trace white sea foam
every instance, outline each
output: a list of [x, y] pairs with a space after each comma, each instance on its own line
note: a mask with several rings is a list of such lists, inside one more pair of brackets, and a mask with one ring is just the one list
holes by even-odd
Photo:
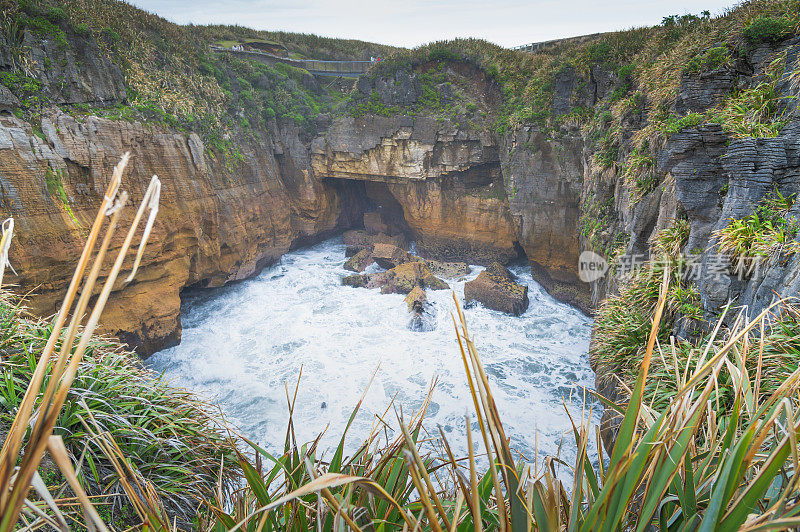
[[[285, 255], [282, 260], [253, 279], [227, 287], [198, 293], [184, 298], [182, 344], [153, 355], [147, 363], [177, 385], [219, 402], [228, 419], [246, 436], [274, 451], [282, 451], [288, 413], [285, 384], [291, 393], [303, 367], [293, 420], [298, 440], [310, 441], [329, 424], [321, 447], [334, 448], [350, 414], [377, 367], [378, 371], [347, 438], [350, 451], [369, 434], [376, 413], [383, 413], [391, 400], [406, 413], [419, 407], [433, 378], [439, 377], [425, 425], [432, 430], [440, 423], [456, 451], [465, 451], [464, 414], [473, 409], [450, 313], [455, 309], [451, 290], [427, 293], [435, 309], [435, 330], [420, 333], [409, 329], [410, 318], [402, 295], [382, 295], [379, 291], [341, 286], [341, 278], [351, 273], [344, 270], [344, 247], [340, 238]], [[573, 416], [581, 417], [583, 387], [592, 388], [594, 379], [587, 357], [591, 321], [578, 311], [553, 299], [532, 279], [529, 270], [522, 265], [511, 270], [529, 289], [530, 307], [522, 317], [513, 317], [478, 306], [465, 310], [469, 328], [484, 363], [507, 432], [515, 448], [531, 460], [537, 442], [540, 457], [559, 452], [568, 462], [574, 457], [574, 441], [562, 400], [566, 401]], [[463, 300], [464, 281], [475, 278], [481, 269], [476, 267], [464, 280], [448, 280], [459, 300]]]

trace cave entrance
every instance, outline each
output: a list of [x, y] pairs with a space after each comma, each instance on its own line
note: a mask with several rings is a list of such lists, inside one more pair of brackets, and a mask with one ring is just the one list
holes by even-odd
[[364, 185], [366, 197], [369, 201], [372, 211], [379, 213], [384, 223], [396, 232], [400, 232], [410, 239], [414, 239], [415, 235], [407, 223], [402, 205], [398, 201], [389, 189], [388, 185], [384, 182], [372, 181], [365, 181]]

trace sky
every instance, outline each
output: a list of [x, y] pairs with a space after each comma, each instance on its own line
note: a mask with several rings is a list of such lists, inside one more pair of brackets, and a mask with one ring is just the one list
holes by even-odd
[[665, 15], [696, 13], [707, 10], [716, 15], [737, 2], [729, 0], [531, 0], [343, 0], [339, 1], [319, 0], [130, 0], [134, 5], [181, 24], [237, 24], [261, 30], [280, 30], [356, 39], [399, 46], [412, 47], [428, 42], [459, 37], [478, 37], [508, 47], [557, 38], [624, 29], [637, 26], [658, 24]]

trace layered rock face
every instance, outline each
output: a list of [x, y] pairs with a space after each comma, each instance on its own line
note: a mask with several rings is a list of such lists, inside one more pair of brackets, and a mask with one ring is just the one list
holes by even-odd
[[404, 220], [413, 234], [421, 254], [443, 260], [465, 260], [482, 264], [497, 260], [505, 262], [519, 255], [515, 245], [517, 239], [503, 188], [497, 144], [488, 133], [462, 130], [451, 124], [443, 124], [432, 118], [399, 116], [392, 118], [371, 115], [359, 118], [345, 117], [336, 119], [324, 136], [316, 139], [312, 145], [312, 168], [318, 177], [355, 181], [368, 181], [367, 193], [379, 204], [388, 196], [401, 207]]
[[[138, 123], [118, 122], [92, 117], [79, 120], [56, 110], [42, 118], [43, 139], [34, 133], [30, 125], [12, 116], [0, 116], [0, 180], [3, 215], [15, 216], [17, 231], [9, 259], [21, 276], [8, 280], [19, 285], [22, 292], [35, 291], [29, 302], [34, 311], [45, 316], [55, 311], [66, 287], [114, 165], [126, 150], [133, 156], [122, 181], [134, 202], [141, 198], [153, 173], [162, 179], [161, 208], [138, 276], [131, 284], [118, 283], [103, 316], [103, 331], [119, 336], [145, 355], [180, 340], [180, 290], [190, 285], [217, 286], [253, 275], [296, 245], [316, 240], [361, 220], [363, 191], [355, 184], [316, 181], [308, 168], [308, 153], [296, 130], [276, 128], [240, 143], [244, 160], [230, 160], [207, 149], [197, 135], [180, 133]], [[124, 233], [114, 239], [111, 252], [121, 244]]]
[[577, 275], [577, 267], [581, 250], [578, 234], [581, 198], [586, 161], [583, 137], [577, 132], [552, 141], [538, 128], [518, 128], [503, 137], [500, 151], [506, 191], [518, 241], [531, 263], [533, 276], [550, 294], [587, 312], [592, 308], [588, 286], [580, 281]]
[[[585, 170], [584, 140], [579, 133], [554, 140], [537, 128], [525, 127], [501, 134], [495, 133], [491, 116], [503, 102], [496, 85], [481, 72], [464, 63], [454, 63], [438, 70], [454, 82], [436, 85], [442, 105], [466, 97], [479, 112], [451, 118], [433, 118], [424, 111], [389, 117], [370, 115], [336, 118], [326, 133], [312, 143], [312, 166], [317, 176], [330, 179], [367, 181], [367, 193], [377, 204], [396, 203], [422, 255], [446, 261], [465, 261], [486, 265], [496, 261], [506, 263], [524, 254], [530, 261], [533, 274], [551, 294], [588, 312], [591, 306], [589, 286], [578, 280], [577, 267], [580, 250], [579, 227], [581, 194]], [[424, 73], [399, 71], [386, 78], [361, 78], [355, 88], [366, 97], [396, 109], [411, 106], [422, 100], [421, 77], [434, 71]], [[561, 98], [553, 106], [570, 101], [571, 85], [563, 87]], [[453, 93], [455, 85], [464, 92], [457, 97]]]

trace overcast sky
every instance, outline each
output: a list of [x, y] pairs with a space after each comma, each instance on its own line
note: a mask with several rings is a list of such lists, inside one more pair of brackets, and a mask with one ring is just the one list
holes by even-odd
[[350, 38], [409, 47], [432, 41], [457, 37], [480, 37], [504, 46], [511, 46], [557, 38], [657, 24], [665, 15], [693, 13], [709, 10], [715, 15], [737, 2], [722, 0], [531, 0], [343, 0], [339, 1], [321, 0], [132, 0], [133, 4], [178, 23], [218, 24], [237, 24], [263, 30], [281, 30]]

